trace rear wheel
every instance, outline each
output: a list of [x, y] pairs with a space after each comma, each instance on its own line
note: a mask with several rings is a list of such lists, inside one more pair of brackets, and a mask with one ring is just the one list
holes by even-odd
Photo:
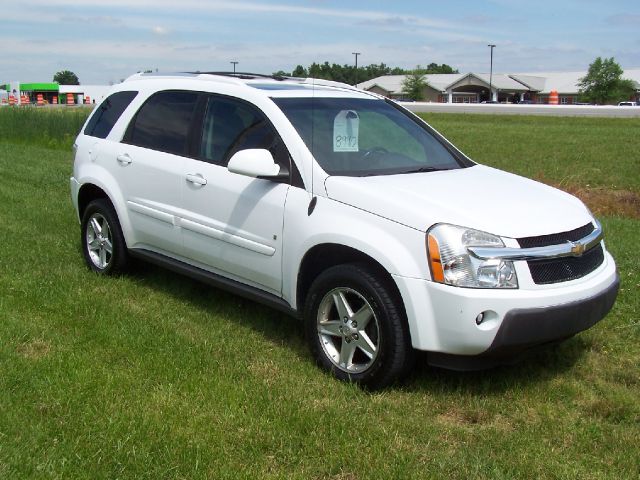
[[383, 388], [404, 376], [412, 364], [413, 354], [403, 310], [399, 307], [390, 287], [377, 271], [363, 264], [347, 264], [332, 267], [319, 275], [310, 288], [305, 307], [306, 332], [311, 351], [319, 365], [341, 380], [354, 382], [371, 389]]
[[98, 199], [89, 203], [84, 212], [81, 224], [81, 239], [84, 258], [89, 268], [98, 273], [107, 275], [119, 273], [125, 269], [128, 258], [126, 246], [116, 213], [112, 205], [105, 199]]

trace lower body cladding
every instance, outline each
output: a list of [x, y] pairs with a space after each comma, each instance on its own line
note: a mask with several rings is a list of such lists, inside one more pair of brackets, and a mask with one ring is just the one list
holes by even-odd
[[593, 273], [578, 280], [556, 284], [551, 287], [532, 290], [515, 289], [509, 290], [497, 290], [462, 288], [439, 284], [426, 280], [394, 276], [404, 301], [414, 349], [428, 351], [428, 362], [432, 365], [458, 370], [476, 370], [502, 364], [511, 363], [522, 353], [536, 346], [561, 341], [589, 328], [606, 316], [614, 304], [618, 292], [619, 282], [614, 261], [607, 252], [604, 263]]

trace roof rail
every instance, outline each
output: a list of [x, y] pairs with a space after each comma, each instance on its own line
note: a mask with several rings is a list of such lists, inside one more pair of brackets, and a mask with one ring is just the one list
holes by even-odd
[[233, 77], [245, 80], [260, 79], [271, 79], [279, 81], [295, 81], [303, 84], [323, 86], [329, 86], [350, 89], [352, 90], [356, 88], [348, 84], [330, 80], [311, 78], [298, 77], [279, 75], [244, 72], [213, 71], [209, 72], [197, 72], [187, 72], [189, 73], [222, 76]]
[[277, 80], [281, 81], [282, 80], [291, 79], [294, 77], [288, 77], [276, 75], [261, 74], [257, 73], [245, 72], [239, 72], [217, 71], [197, 71], [193, 72], [188, 72], [186, 73], [209, 75], [222, 76], [229, 77], [233, 77], [246, 80], [260, 78], [265, 78]]
[[244, 72], [212, 71], [189, 71], [187, 72], [172, 72], [168, 73], [156, 72], [151, 72], [145, 73], [139, 72], [128, 77], [125, 81], [132, 81], [137, 79], [150, 78], [174, 78], [187, 77], [196, 78], [200, 76], [214, 76], [221, 77], [220, 81], [243, 83], [242, 80], [250, 80], [269, 79], [279, 81], [289, 81], [311, 86], [322, 86], [338, 88], [351, 91], [370, 93], [359, 89], [346, 83], [329, 80], [307, 77], [308, 78]]
[[343, 88], [351, 90], [358, 90], [357, 88], [351, 85], [341, 82], [334, 81], [330, 80], [313, 78], [309, 77], [305, 79], [298, 79], [303, 80], [301, 83], [312, 85], [321, 86], [329, 86]]
[[163, 73], [159, 72], [138, 72], [131, 75], [124, 80], [125, 82], [139, 79], [156, 77], [160, 78], [173, 77], [191, 77], [196, 76], [186, 72], [167, 72]]

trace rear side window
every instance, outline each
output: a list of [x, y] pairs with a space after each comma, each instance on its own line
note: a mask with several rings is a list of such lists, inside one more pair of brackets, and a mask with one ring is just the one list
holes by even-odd
[[95, 111], [84, 130], [83, 134], [99, 138], [106, 138], [121, 115], [127, 107], [136, 96], [138, 92], [134, 91], [122, 91], [113, 94], [106, 98]]
[[148, 99], [137, 113], [129, 127], [125, 139], [126, 143], [159, 151], [185, 156], [187, 152], [189, 131], [198, 98], [198, 94], [194, 92], [172, 91], [164, 91], [155, 94]]

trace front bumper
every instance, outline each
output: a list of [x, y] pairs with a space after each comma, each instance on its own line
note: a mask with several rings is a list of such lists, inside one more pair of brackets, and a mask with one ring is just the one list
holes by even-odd
[[515, 309], [507, 312], [490, 347], [484, 352], [478, 355], [456, 355], [436, 352], [428, 354], [428, 363], [432, 365], [455, 370], [476, 370], [510, 362], [519, 354], [533, 347], [563, 340], [591, 327], [604, 318], [613, 306], [619, 290], [619, 280], [617, 275], [615, 281], [606, 289], [596, 295], [586, 299], [552, 307]]
[[[394, 276], [405, 305], [413, 347], [423, 351], [466, 356], [476, 356], [502, 345], [514, 350], [525, 348], [530, 345], [563, 339], [591, 326], [604, 317], [613, 304], [617, 292], [618, 278], [614, 260], [606, 250], [603, 264], [585, 277], [575, 280], [551, 285], [537, 286], [521, 271], [517, 272], [523, 287], [518, 289], [478, 289], [454, 287], [420, 279]], [[483, 322], [477, 325], [476, 318], [483, 313]], [[504, 341], [505, 334], [509, 342]]]

